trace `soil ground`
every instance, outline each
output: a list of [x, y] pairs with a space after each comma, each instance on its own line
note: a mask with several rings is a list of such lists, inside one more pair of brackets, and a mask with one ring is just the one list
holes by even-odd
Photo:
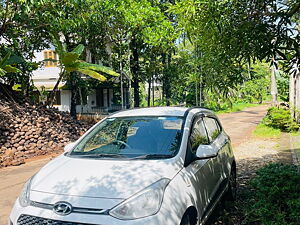
[[[246, 182], [255, 175], [255, 170], [265, 164], [270, 162], [283, 160], [289, 163], [292, 161], [289, 149], [289, 140], [285, 137], [279, 140], [265, 139], [256, 139], [251, 135], [256, 126], [264, 116], [268, 106], [262, 104], [262, 106], [251, 108], [238, 112], [219, 115], [219, 117], [223, 125], [226, 132], [230, 135], [234, 149], [234, 151], [237, 161], [238, 172], [239, 194], [243, 188], [247, 188]], [[35, 173], [52, 158], [50, 156], [45, 158], [32, 161], [20, 166], [0, 169], [0, 225], [5, 225], [13, 203], [19, 194], [23, 184], [27, 179]], [[228, 212], [223, 210], [217, 209], [208, 223], [213, 224], [240, 224], [243, 217], [243, 215], [239, 215], [238, 208], [241, 201], [241, 196], [239, 196], [235, 206], [237, 210], [228, 214]], [[284, 149], [287, 151], [279, 151]]]

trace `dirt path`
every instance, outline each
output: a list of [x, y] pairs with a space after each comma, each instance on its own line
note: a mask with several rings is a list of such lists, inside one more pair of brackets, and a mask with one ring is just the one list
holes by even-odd
[[[33, 161], [17, 167], [13, 167], [1, 169], [0, 170], [0, 225], [5, 225], [7, 222], [7, 218], [13, 204], [15, 200], [19, 194], [21, 189], [24, 182], [41, 168], [45, 164], [50, 160], [50, 157], [41, 160]], [[239, 112], [218, 115], [223, 125], [225, 130], [231, 137], [232, 142], [233, 146], [237, 146], [242, 143], [248, 140], [251, 136], [251, 132], [264, 116], [266, 112], [267, 106], [258, 106], [260, 107], [249, 108], [246, 110]]]
[[23, 184], [34, 174], [44, 165], [50, 160], [48, 159], [42, 159], [44, 160], [33, 161], [23, 165], [16, 167], [12, 167], [0, 169], [0, 201], [0, 225], [6, 225], [8, 216], [15, 200], [18, 196], [21, 191]]
[[233, 146], [237, 146], [242, 143], [251, 138], [251, 134], [252, 132], [259, 123], [264, 116], [265, 116], [268, 106], [269, 105], [261, 105], [261, 106], [249, 108], [245, 110], [237, 112], [232, 113], [228, 113], [219, 115], [219, 118], [224, 128], [227, 133], [231, 138]]

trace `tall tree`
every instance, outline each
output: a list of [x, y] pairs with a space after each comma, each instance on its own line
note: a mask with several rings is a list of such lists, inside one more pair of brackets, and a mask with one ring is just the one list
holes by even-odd
[[251, 1], [243, 0], [216, 1], [210, 0], [197, 0], [191, 1], [183, 0], [178, 2], [169, 9], [177, 13], [177, 17], [180, 25], [184, 30], [184, 35], [195, 44], [200, 47], [203, 54], [200, 63], [206, 78], [206, 82], [210, 83], [211, 87], [215, 87], [226, 96], [230, 91], [230, 87], [234, 87], [238, 84], [243, 82], [247, 77], [244, 71], [245, 65], [250, 64], [258, 60], [266, 60], [274, 66], [274, 62], [284, 61], [288, 66], [293, 58], [299, 58], [299, 34], [295, 29], [295, 24], [291, 23], [291, 19], [299, 10], [300, 5], [298, 1], [284, 1], [266, 0], [262, 1], [258, 0]]

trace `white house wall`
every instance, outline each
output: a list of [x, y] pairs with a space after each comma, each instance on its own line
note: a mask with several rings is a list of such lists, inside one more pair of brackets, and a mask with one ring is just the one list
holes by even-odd
[[87, 97], [87, 104], [85, 105], [76, 105], [76, 112], [79, 113], [91, 113], [92, 111], [92, 107], [95, 107], [96, 105], [96, 91], [94, 90], [93, 89]]
[[[39, 88], [39, 87], [44, 86], [47, 88], [53, 88], [57, 81], [59, 77], [60, 69], [59, 67], [47, 67], [41, 66], [43, 67], [39, 67], [37, 70], [33, 71], [33, 75], [32, 78], [35, 86]], [[42, 51], [40, 52], [35, 52], [34, 55], [35, 56], [34, 61], [40, 63], [38, 62], [42, 62], [44, 59], [44, 52]], [[53, 49], [44, 49], [47, 50], [55, 50]], [[60, 86], [61, 86], [64, 84], [62, 83]]]
[[90, 93], [87, 98], [87, 101], [88, 105], [92, 106], [90, 107], [95, 107], [96, 105], [96, 91], [94, 90], [91, 92]]
[[58, 106], [59, 110], [61, 111], [65, 111], [70, 112], [71, 98], [71, 91], [69, 90], [61, 90], [61, 105]]

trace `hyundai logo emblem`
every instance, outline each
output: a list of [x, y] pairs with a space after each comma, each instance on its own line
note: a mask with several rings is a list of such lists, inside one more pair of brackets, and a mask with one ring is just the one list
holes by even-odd
[[57, 214], [63, 216], [68, 215], [72, 212], [72, 208], [71, 204], [70, 204], [66, 202], [59, 202], [55, 203], [53, 207], [53, 211]]

